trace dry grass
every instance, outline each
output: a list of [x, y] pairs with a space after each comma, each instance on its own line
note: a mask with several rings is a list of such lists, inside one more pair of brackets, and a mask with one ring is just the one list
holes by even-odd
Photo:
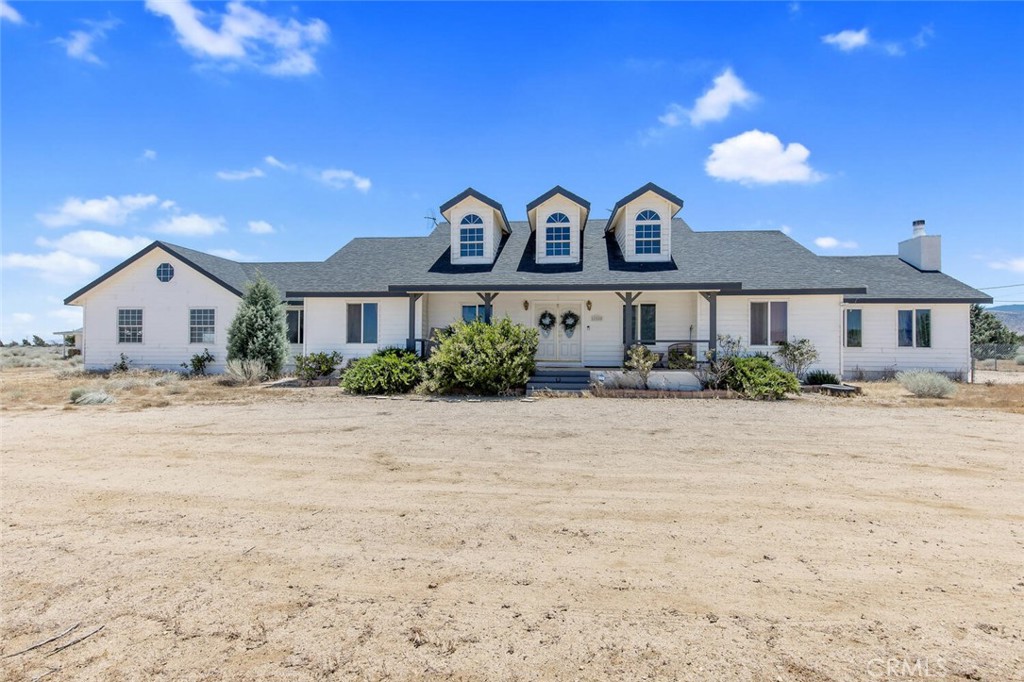
[[878, 382], [855, 382], [863, 391], [862, 395], [852, 400], [851, 404], [861, 405], [865, 403], [888, 407], [938, 407], [994, 410], [1024, 415], [1024, 384], [957, 384], [957, 392], [948, 398], [917, 398], [895, 381], [880, 381]]

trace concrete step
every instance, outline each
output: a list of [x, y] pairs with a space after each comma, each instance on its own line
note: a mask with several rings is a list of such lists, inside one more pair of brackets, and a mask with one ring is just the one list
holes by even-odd
[[588, 390], [590, 386], [589, 381], [581, 381], [567, 382], [569, 381], [554, 382], [542, 380], [531, 380], [526, 387], [528, 393], [533, 390], [568, 391], [572, 391], [576, 392]]
[[568, 369], [537, 369], [531, 379], [541, 379], [549, 381], [584, 381], [589, 382], [590, 378], [590, 374], [589, 370]]

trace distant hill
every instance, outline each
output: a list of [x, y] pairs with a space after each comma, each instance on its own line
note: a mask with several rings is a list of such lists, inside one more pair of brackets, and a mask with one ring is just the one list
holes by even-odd
[[1024, 305], [1003, 305], [1001, 306], [990, 307], [986, 309], [991, 312], [997, 317], [1011, 330], [1019, 334], [1024, 334]]

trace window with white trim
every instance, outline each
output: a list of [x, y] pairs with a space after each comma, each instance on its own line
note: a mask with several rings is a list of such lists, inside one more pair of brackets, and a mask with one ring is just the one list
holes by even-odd
[[143, 310], [139, 308], [122, 308], [118, 310], [118, 343], [127, 343], [138, 344], [143, 342]]
[[169, 263], [162, 263], [157, 267], [156, 274], [158, 280], [165, 283], [170, 281], [174, 275], [174, 267]]
[[908, 347], [931, 348], [931, 309], [926, 309], [898, 310], [898, 347]]
[[545, 244], [545, 250], [546, 256], [569, 256], [571, 252], [571, 227], [569, 218], [564, 213], [556, 212], [549, 216], [546, 221]]
[[476, 214], [468, 214], [462, 218], [460, 225], [460, 257], [482, 257], [484, 254], [484, 224], [482, 219]]
[[788, 303], [784, 301], [755, 301], [750, 303], [750, 346], [766, 346], [772, 344], [777, 344], [787, 340], [788, 336]]
[[[656, 319], [656, 304], [644, 303], [646, 304], [633, 305], [632, 326], [632, 338], [642, 343], [649, 344], [653, 344], [657, 338], [656, 333], [657, 324]], [[625, 315], [626, 307], [623, 305], [623, 314]], [[624, 341], [628, 342], [628, 338]]]
[[482, 321], [486, 319], [486, 305], [462, 305], [462, 319], [466, 322]]
[[189, 343], [194, 344], [211, 344], [215, 343], [215, 309], [209, 308], [193, 308], [189, 310]]
[[846, 309], [844, 317], [845, 333], [844, 341], [846, 347], [855, 348], [862, 347], [862, 309]]
[[347, 343], [354, 343], [375, 344], [378, 340], [378, 303], [356, 303], [347, 305]]
[[659, 214], [651, 210], [643, 210], [637, 215], [635, 227], [635, 254], [661, 254], [661, 224]]

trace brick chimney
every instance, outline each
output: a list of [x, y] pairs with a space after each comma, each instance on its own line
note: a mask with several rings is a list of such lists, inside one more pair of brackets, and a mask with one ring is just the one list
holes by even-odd
[[926, 235], [925, 220], [914, 220], [913, 225], [913, 237], [899, 243], [899, 258], [919, 270], [924, 271], [941, 271], [941, 235]]

